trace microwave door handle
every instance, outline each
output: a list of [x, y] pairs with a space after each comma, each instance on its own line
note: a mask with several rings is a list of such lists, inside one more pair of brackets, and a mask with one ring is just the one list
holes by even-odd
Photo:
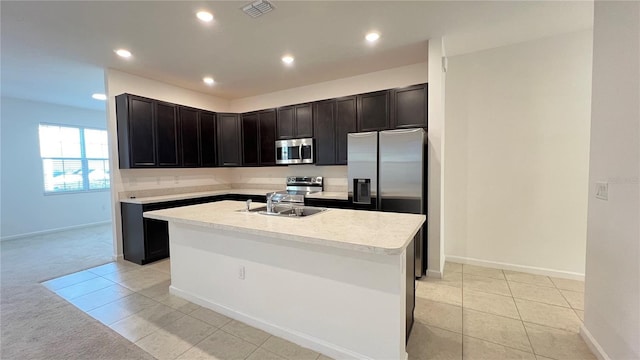
[[303, 144], [299, 145], [299, 156], [301, 161], [303, 161], [304, 160], [303, 155]]

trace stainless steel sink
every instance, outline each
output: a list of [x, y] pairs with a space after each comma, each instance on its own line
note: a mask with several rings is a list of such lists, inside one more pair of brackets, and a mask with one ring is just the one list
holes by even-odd
[[[273, 212], [267, 212], [267, 207], [265, 206], [254, 208], [249, 210], [249, 212], [257, 212], [258, 214], [274, 216], [286, 217], [299, 218], [311, 216], [329, 210], [325, 208], [306, 206], [296, 206], [285, 204], [277, 204], [273, 206]], [[239, 210], [242, 211], [247, 211], [245, 210]]]

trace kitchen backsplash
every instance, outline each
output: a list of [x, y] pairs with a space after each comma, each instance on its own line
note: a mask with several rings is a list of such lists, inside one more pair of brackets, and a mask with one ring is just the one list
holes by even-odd
[[324, 190], [335, 192], [347, 192], [347, 166], [326, 166], [304, 165], [293, 165], [291, 166], [266, 167], [246, 168], [233, 168], [231, 174], [231, 183], [233, 188], [263, 188], [267, 189], [280, 188], [284, 189], [286, 185], [286, 176], [322, 176], [324, 179]]
[[233, 188], [243, 189], [284, 189], [286, 176], [324, 176], [324, 190], [334, 192], [347, 192], [347, 166], [330, 166], [296, 165], [290, 166], [243, 168], [180, 169], [142, 169], [120, 170], [123, 191], [117, 193], [120, 199], [134, 196], [138, 198], [185, 193], [211, 191]]
[[120, 182], [122, 191], [119, 192], [119, 198], [158, 196], [192, 192], [209, 191], [227, 189], [231, 187], [231, 169], [227, 168], [201, 168], [197, 169], [120, 169], [120, 179], [113, 179], [114, 182]]

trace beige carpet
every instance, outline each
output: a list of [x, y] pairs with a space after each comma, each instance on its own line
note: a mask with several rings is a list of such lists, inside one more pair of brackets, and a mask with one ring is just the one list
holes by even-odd
[[112, 261], [112, 234], [110, 225], [102, 225], [81, 229], [1, 242], [0, 283], [1, 288], [0, 311], [1, 340], [0, 345], [0, 356], [3, 360], [12, 359], [152, 359], [154, 358], [130, 342], [42, 286], [40, 282]]

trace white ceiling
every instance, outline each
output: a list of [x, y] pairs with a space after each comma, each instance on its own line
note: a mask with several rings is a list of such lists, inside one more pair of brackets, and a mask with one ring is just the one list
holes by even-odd
[[[276, 10], [253, 20], [239, 9], [248, 1], [88, 1], [1, 2], [1, 95], [103, 110], [104, 103], [91, 99], [91, 93], [104, 91], [103, 68], [112, 68], [228, 99], [234, 99], [426, 61], [428, 38], [444, 36], [447, 56], [451, 56], [592, 27], [593, 3], [589, 1], [283, 1], [273, 0]], [[205, 25], [196, 19], [195, 11], [206, 8], [214, 13], [215, 21]], [[364, 36], [370, 30], [378, 30], [383, 36], [373, 47], [365, 43]], [[134, 55], [128, 62], [119, 58], [112, 51], [121, 47], [131, 50]], [[284, 66], [279, 59], [286, 53], [291, 53], [297, 59], [292, 67]], [[201, 81], [204, 75], [212, 75], [217, 83], [210, 88]]]

